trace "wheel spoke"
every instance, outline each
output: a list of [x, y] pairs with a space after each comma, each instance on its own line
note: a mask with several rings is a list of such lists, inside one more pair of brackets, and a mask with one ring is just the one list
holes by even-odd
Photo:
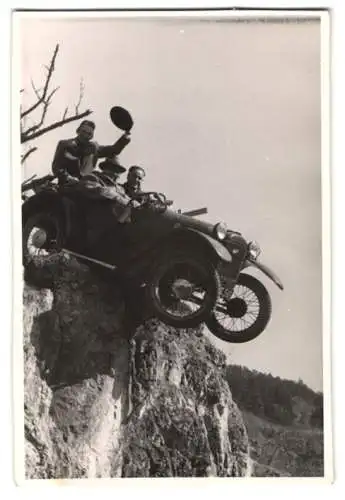
[[234, 327], [235, 331], [239, 332], [237, 331], [241, 330], [241, 328], [239, 318], [236, 318], [235, 323], [235, 329]]
[[223, 313], [227, 315], [227, 308], [225, 307], [223, 307], [217, 304], [215, 310], [216, 311], [220, 313]]
[[244, 294], [246, 289], [242, 286], [240, 285], [236, 285], [233, 292], [233, 296], [237, 297], [242, 298]]
[[252, 304], [259, 304], [258, 298], [254, 295], [253, 294], [249, 294], [245, 299], [247, 303]]
[[247, 290], [245, 287], [241, 286], [236, 294], [238, 298], [244, 298], [246, 296]]
[[246, 320], [244, 316], [242, 319], [244, 327], [249, 327], [247, 326], [252, 324], [252, 321]]
[[233, 330], [234, 328], [235, 322], [235, 318], [234, 318], [230, 316], [225, 315], [223, 316], [225, 324], [225, 325], [229, 324], [229, 329]]
[[260, 306], [259, 302], [257, 301], [249, 301], [248, 300], [247, 305], [252, 307], [255, 308], [259, 308]]
[[255, 322], [258, 316], [259, 315], [254, 315], [250, 313], [248, 313], [248, 316], [251, 318], [252, 322]]
[[241, 295], [239, 295], [239, 297], [246, 301], [248, 301], [248, 299], [254, 295], [255, 298], [255, 295], [251, 292], [253, 291], [246, 289], [248, 288], [243, 287], [243, 291]]

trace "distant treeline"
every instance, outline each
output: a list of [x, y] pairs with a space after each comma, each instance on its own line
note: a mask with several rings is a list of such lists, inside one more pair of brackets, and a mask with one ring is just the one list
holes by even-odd
[[234, 399], [239, 407], [265, 418], [275, 423], [286, 425], [298, 424], [321, 428], [323, 427], [323, 394], [319, 392], [317, 393], [308, 387], [300, 380], [296, 382], [275, 377], [270, 374], [266, 374], [237, 365], [229, 365], [226, 369], [226, 377], [230, 387]]

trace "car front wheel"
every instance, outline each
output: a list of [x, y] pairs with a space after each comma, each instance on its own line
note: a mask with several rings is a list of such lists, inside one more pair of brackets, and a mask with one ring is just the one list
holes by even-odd
[[206, 324], [209, 330], [217, 337], [225, 342], [236, 343], [244, 343], [253, 340], [261, 334], [265, 329], [271, 317], [271, 301], [269, 293], [263, 284], [254, 277], [248, 274], [242, 273], [239, 278], [233, 290], [231, 297], [227, 297], [223, 294], [218, 301], [214, 310], [206, 320]]

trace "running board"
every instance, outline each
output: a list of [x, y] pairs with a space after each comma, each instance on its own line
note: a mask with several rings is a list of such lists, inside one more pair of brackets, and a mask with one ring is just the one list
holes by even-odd
[[62, 251], [66, 253], [75, 257], [89, 261], [114, 271], [115, 270], [117, 269], [117, 266], [114, 266], [102, 261], [89, 257], [86, 256], [70, 250], [63, 248]]

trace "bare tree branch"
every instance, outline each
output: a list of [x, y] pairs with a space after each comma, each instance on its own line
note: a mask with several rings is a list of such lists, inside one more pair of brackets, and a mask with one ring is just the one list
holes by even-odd
[[42, 99], [41, 98], [41, 96], [39, 94], [39, 90], [37, 89], [36, 88], [34, 83], [32, 79], [31, 80], [31, 86], [38, 100]]
[[29, 134], [25, 132], [21, 135], [21, 144], [37, 138], [46, 133], [73, 121], [78, 120], [87, 116], [93, 112], [90, 110], [86, 110], [85, 112], [68, 117], [61, 120], [53, 123], [46, 127]]
[[79, 107], [82, 101], [84, 94], [84, 84], [83, 79], [81, 79], [80, 84], [80, 88], [79, 99], [76, 105], [75, 109], [75, 113], [78, 114], [79, 112]]
[[37, 150], [37, 147], [33, 147], [29, 149], [26, 153], [22, 155], [21, 159], [21, 163], [24, 163], [31, 154]]
[[43, 124], [52, 98], [53, 96], [59, 88], [59, 86], [52, 91], [43, 103], [43, 107], [40, 121], [26, 130], [25, 131], [25, 135], [29, 135], [33, 132], [40, 128]]
[[27, 179], [23, 181], [21, 185], [24, 186], [28, 184], [30, 182], [36, 177], [37, 177], [37, 174], [33, 174], [32, 176]]
[[26, 110], [21, 113], [21, 118], [25, 117], [27, 115], [32, 112], [42, 103], [43, 103], [46, 97], [48, 91], [49, 85], [53, 72], [55, 69], [55, 62], [59, 49], [59, 44], [57, 44], [55, 48], [53, 56], [49, 66], [45, 66], [48, 72], [42, 94], [40, 98], [38, 98], [36, 102]]
[[[84, 111], [80, 111], [81, 104], [84, 96], [84, 82], [81, 78], [79, 97], [75, 107], [75, 113], [68, 117], [69, 109], [67, 106], [62, 114], [62, 119], [54, 121], [47, 126], [44, 126], [47, 118], [47, 113], [53, 98], [59, 88], [58, 86], [51, 91], [51, 82], [59, 49], [59, 43], [55, 47], [53, 55], [49, 64], [44, 66], [47, 72], [43, 86], [36, 86], [31, 78], [31, 86], [36, 99], [34, 103], [26, 109], [20, 108], [20, 123], [21, 143], [23, 144], [33, 140], [55, 129], [63, 126], [68, 123], [81, 119], [92, 113], [92, 111], [88, 109]], [[38, 148], [34, 146], [22, 155], [22, 164]], [[21, 89], [20, 93], [25, 92], [25, 89]]]

